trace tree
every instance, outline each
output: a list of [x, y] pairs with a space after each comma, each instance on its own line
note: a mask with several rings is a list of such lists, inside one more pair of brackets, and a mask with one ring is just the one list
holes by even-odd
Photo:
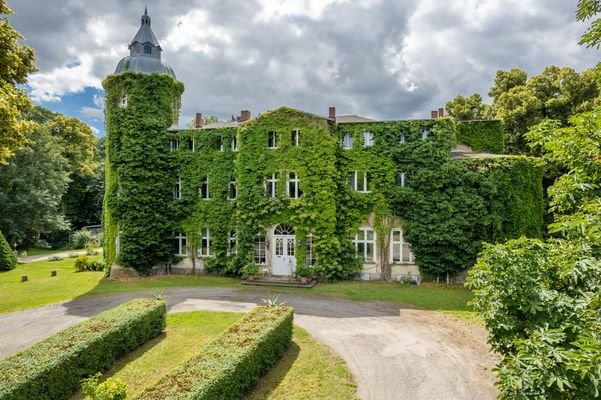
[[[601, 12], [601, 0], [579, 0], [576, 13], [576, 20], [584, 22], [590, 20], [600, 12]], [[591, 24], [585, 33], [581, 37], [579, 44], [598, 49], [601, 44], [601, 20], [596, 19], [591, 22]]]
[[500, 70], [496, 72], [496, 75], [492, 86], [488, 94], [495, 102], [501, 94], [507, 92], [513, 88], [516, 87], [525, 85], [527, 81], [527, 73], [521, 69], [515, 68], [513, 70], [507, 71]]
[[16, 266], [17, 260], [15, 255], [11, 249], [2, 232], [0, 232], [0, 271], [5, 271], [12, 270]]
[[488, 105], [482, 104], [482, 98], [480, 94], [475, 93], [468, 97], [456, 96], [452, 101], [446, 102], [446, 108], [448, 115], [458, 120], [472, 120], [485, 119], [488, 111]]
[[0, 164], [5, 164], [7, 160], [15, 150], [21, 147], [26, 143], [28, 134], [32, 131], [34, 126], [31, 122], [20, 119], [21, 114], [31, 108], [31, 103], [25, 91], [18, 89], [15, 85], [26, 83], [27, 74], [37, 71], [33, 63], [35, 54], [31, 48], [19, 44], [18, 40], [23, 37], [14, 30], [3, 15], [12, 14], [4, 0], [0, 0], [0, 125], [2, 129], [2, 135], [0, 135]]
[[88, 125], [76, 118], [70, 118], [59, 114], [52, 119], [47, 123], [50, 133], [58, 139], [62, 149], [64, 157], [69, 161], [70, 167], [70, 172], [74, 175], [88, 177], [93, 175], [97, 165], [97, 161], [95, 155], [96, 151], [97, 139]]

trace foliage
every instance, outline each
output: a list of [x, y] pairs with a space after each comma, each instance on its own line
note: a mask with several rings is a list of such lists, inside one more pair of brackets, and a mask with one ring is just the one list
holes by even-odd
[[[103, 213], [105, 263], [110, 266], [117, 256], [116, 245], [117, 235], [120, 243], [119, 261], [123, 266], [132, 267], [142, 274], [149, 273], [151, 268], [157, 264], [170, 262], [172, 250], [171, 238], [175, 227], [172, 219], [175, 213], [173, 194], [175, 179], [173, 175], [174, 159], [169, 150], [170, 140], [167, 130], [174, 122], [183, 85], [165, 74], [139, 74], [128, 72], [107, 77], [103, 83], [106, 93], [106, 125], [107, 129], [106, 150], [106, 186]], [[127, 95], [127, 107], [121, 107], [121, 99]]]
[[507, 92], [514, 88], [526, 85], [527, 79], [527, 73], [519, 68], [514, 68], [509, 71], [497, 70], [494, 81], [492, 86], [488, 93], [489, 96], [496, 102], [502, 94]]
[[314, 272], [312, 267], [305, 265], [298, 265], [296, 268], [295, 272], [296, 276], [301, 277], [309, 278], [312, 277]]
[[58, 139], [64, 157], [69, 161], [69, 170], [73, 175], [89, 177], [93, 174], [97, 166], [95, 156], [97, 140], [89, 126], [76, 118], [65, 117], [59, 114], [46, 123], [50, 133]]
[[95, 260], [91, 260], [88, 256], [82, 255], [77, 257], [75, 261], [74, 266], [76, 272], [93, 271], [104, 271], [104, 264], [100, 261]]
[[504, 150], [504, 131], [503, 124], [499, 121], [464, 121], [457, 124], [457, 143], [468, 145], [473, 150], [477, 152], [481, 152], [497, 154], [502, 154]]
[[234, 325], [189, 360], [164, 377], [157, 383], [135, 398], [147, 400], [171, 398], [176, 399], [192, 398], [197, 399], [237, 399], [265, 373], [282, 355], [290, 343], [292, 335], [293, 309], [285, 307], [258, 307], [251, 311], [238, 323]]
[[6, 271], [14, 269], [17, 263], [16, 257], [10, 246], [1, 231], [0, 234], [0, 271]]
[[79, 387], [81, 379], [99, 371], [106, 370], [120, 357], [160, 334], [165, 326], [166, 305], [162, 302], [146, 299], [136, 299], [128, 302], [60, 332], [38, 343], [26, 350], [0, 362], [0, 378], [4, 384], [0, 387], [0, 398], [8, 400], [52, 399], [69, 397], [70, 393]]
[[254, 276], [258, 275], [259, 271], [259, 267], [257, 264], [253, 263], [248, 263], [243, 267], [242, 271], [241, 271], [243, 275], [248, 276]]
[[81, 249], [86, 248], [91, 245], [95, 247], [99, 245], [99, 239], [96, 234], [86, 229], [82, 229], [75, 232], [73, 235], [71, 242], [71, 248], [76, 249]]
[[58, 140], [49, 133], [47, 127], [39, 125], [30, 137], [31, 143], [14, 154], [7, 165], [0, 166], [0, 229], [4, 232], [9, 243], [24, 246], [35, 244], [41, 234], [68, 228], [68, 224], [61, 209], [61, 200], [69, 182], [68, 164], [62, 153]]
[[125, 400], [127, 396], [127, 385], [118, 379], [108, 378], [103, 382], [99, 383], [99, 379], [102, 373], [98, 373], [95, 375], [82, 380], [82, 392], [91, 400]]
[[585, 33], [581, 37], [579, 44], [598, 49], [601, 44], [601, 21], [597, 19], [592, 20], [601, 10], [601, 1], [597, 0], [579, 0], [576, 13], [576, 20], [584, 22], [591, 20], [590, 25]]
[[482, 99], [481, 94], [475, 93], [468, 97], [457, 96], [451, 101], [447, 102], [445, 107], [448, 115], [453, 118], [460, 121], [473, 120], [481, 120], [486, 119], [488, 105], [482, 104]]
[[279, 301], [280, 293], [274, 294], [268, 293], [268, 298], [262, 299], [264, 307], [275, 307], [282, 306], [286, 303]]
[[49, 256], [47, 260], [50, 261], [61, 261], [63, 258], [57, 255], [51, 255], [53, 256]]
[[20, 148], [27, 143], [27, 136], [33, 130], [34, 126], [31, 122], [20, 119], [21, 114], [27, 111], [32, 105], [25, 91], [16, 87], [16, 85], [26, 83], [27, 75], [37, 70], [33, 64], [35, 56], [32, 49], [19, 43], [19, 40], [24, 38], [10, 25], [5, 15], [13, 14], [4, 1], [0, 0], [0, 100], [0, 126], [2, 126], [2, 135], [0, 135], [0, 165], [5, 164], [14, 151]]

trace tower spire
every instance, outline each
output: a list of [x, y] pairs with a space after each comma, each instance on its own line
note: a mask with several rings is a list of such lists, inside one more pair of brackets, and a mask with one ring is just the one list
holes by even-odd
[[144, 15], [148, 16], [146, 15], [148, 15], [147, 10], [147, 5], [145, 5], [145, 8]]

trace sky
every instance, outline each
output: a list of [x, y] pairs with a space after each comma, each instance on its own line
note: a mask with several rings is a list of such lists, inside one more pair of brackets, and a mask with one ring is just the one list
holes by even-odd
[[336, 106], [338, 115], [354, 114], [379, 119], [429, 118], [430, 110], [439, 108], [457, 95], [482, 94], [485, 99], [496, 72], [518, 67], [535, 76], [547, 65], [570, 66], [578, 71], [597, 65], [601, 52], [576, 44], [587, 26], [575, 21], [576, 1], [556, 0], [210, 0], [131, 1], [106, 0], [6, 0], [16, 14], [9, 17], [10, 22], [25, 38], [24, 43], [36, 50], [38, 72], [30, 75], [27, 90], [34, 101], [54, 111], [79, 118], [91, 125], [98, 136], [104, 135], [102, 80], [114, 71], [119, 60], [129, 54], [127, 47], [140, 26], [140, 18], [147, 4], [152, 27], [163, 48], [163, 57], [186, 87], [182, 102], [180, 126], [191, 120], [196, 112], [227, 119], [247, 108], [254, 115], [284, 105], [327, 116], [329, 106]]

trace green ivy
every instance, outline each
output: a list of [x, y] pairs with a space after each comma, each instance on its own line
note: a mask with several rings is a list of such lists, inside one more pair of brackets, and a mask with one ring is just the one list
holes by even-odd
[[473, 150], [477, 152], [483, 152], [497, 154], [502, 154], [504, 151], [504, 130], [501, 121], [495, 120], [487, 120], [483, 121], [463, 121], [457, 122], [457, 142], [468, 146]]

